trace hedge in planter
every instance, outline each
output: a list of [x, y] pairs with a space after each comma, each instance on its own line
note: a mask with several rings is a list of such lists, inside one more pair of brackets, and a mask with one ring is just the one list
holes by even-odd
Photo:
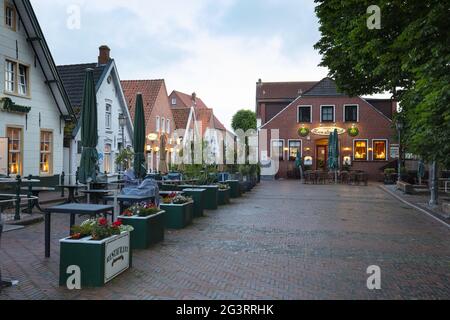
[[164, 241], [165, 223], [164, 216], [165, 212], [152, 204], [149, 204], [145, 206], [141, 206], [137, 205], [129, 208], [119, 217], [123, 224], [131, 226], [135, 229], [134, 230], [131, 235], [131, 245], [133, 249], [147, 249], [152, 245]]
[[110, 226], [105, 218], [95, 220], [88, 220], [81, 225], [73, 228], [73, 236], [60, 240], [60, 271], [59, 282], [60, 286], [67, 286], [67, 283], [73, 272], [69, 267], [74, 266], [80, 267], [81, 277], [81, 284], [82, 288], [89, 287], [101, 287], [124, 272], [132, 266], [132, 256], [131, 237], [130, 233], [133, 229], [128, 226], [123, 226], [120, 221]]
[[166, 228], [173, 229], [182, 229], [191, 224], [193, 220], [194, 214], [194, 204], [192, 199], [183, 196], [178, 195], [166, 197], [161, 205], [160, 204], [161, 209], [165, 211], [165, 224]]
[[219, 187], [216, 185], [204, 185], [203, 186], [199, 186], [200, 188], [205, 189], [206, 189], [205, 204], [204, 208], [208, 210], [217, 210], [218, 208], [218, 193]]
[[206, 189], [194, 188], [186, 188], [188, 189], [183, 189], [184, 194], [192, 198], [194, 202], [194, 216], [195, 218], [204, 216], [204, 205], [206, 194]]
[[230, 204], [230, 188], [227, 186], [229, 185], [219, 185], [218, 196], [218, 204], [221, 205], [225, 205]]

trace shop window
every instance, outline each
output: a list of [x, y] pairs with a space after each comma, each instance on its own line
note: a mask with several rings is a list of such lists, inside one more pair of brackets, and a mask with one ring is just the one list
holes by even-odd
[[354, 160], [364, 161], [368, 160], [368, 141], [366, 140], [355, 140], [354, 143]]
[[8, 155], [9, 161], [9, 173], [13, 175], [22, 175], [22, 129], [18, 128], [7, 128], [7, 133], [9, 149]]
[[289, 161], [296, 161], [298, 152], [300, 152], [300, 157], [301, 155], [301, 146], [302, 142], [299, 140], [290, 140], [289, 143]]
[[386, 161], [387, 159], [387, 141], [385, 140], [373, 140], [373, 160], [382, 161]]
[[52, 132], [48, 131], [41, 131], [40, 144], [40, 174], [43, 175], [47, 175], [51, 174], [52, 168], [51, 170], [52, 164], [52, 152], [53, 148], [52, 143]]
[[279, 161], [283, 161], [284, 159], [284, 140], [273, 140], [272, 143], [272, 148], [271, 153], [272, 159], [275, 159], [277, 156]]

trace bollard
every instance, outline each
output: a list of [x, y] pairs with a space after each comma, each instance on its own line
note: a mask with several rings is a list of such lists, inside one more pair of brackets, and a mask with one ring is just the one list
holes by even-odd
[[28, 214], [32, 215], [32, 213], [33, 201], [31, 201], [31, 197], [33, 196], [32, 186], [31, 179], [32, 181], [32, 176], [31, 173], [28, 177], [29, 182], [28, 189]]
[[[62, 186], [64, 185], [65, 181], [65, 175], [64, 170], [61, 174], [60, 179], [60, 185]], [[63, 187], [61, 189], [61, 197], [64, 198], [65, 196], [65, 188]]]
[[20, 175], [19, 174], [16, 178], [17, 182], [16, 191], [16, 198], [15, 213], [14, 220], [16, 221], [20, 221], [21, 219], [20, 215], [21, 197], [20, 198], [21, 192], [21, 186], [22, 180]]

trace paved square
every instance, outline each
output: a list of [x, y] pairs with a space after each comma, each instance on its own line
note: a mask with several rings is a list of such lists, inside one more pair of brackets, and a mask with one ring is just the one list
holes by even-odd
[[[264, 182], [252, 192], [215, 212], [207, 211], [207, 217], [196, 220], [192, 226], [184, 230], [167, 232], [166, 241], [147, 251], [136, 251], [134, 257], [134, 268], [113, 281], [104, 288], [73, 291], [58, 287], [59, 239], [66, 236], [68, 219], [55, 217], [52, 228], [52, 259], [44, 260], [44, 244], [43, 223], [3, 235], [0, 259], [5, 276], [12, 275], [20, 281], [20, 286], [3, 290], [0, 299], [388, 299], [450, 299], [450, 230], [427, 216], [403, 205], [386, 194], [375, 185], [367, 187], [337, 186], [305, 186], [296, 181], [277, 182]], [[378, 265], [382, 271], [382, 290], [370, 292], [365, 285], [368, 277], [366, 270], [371, 265]]]

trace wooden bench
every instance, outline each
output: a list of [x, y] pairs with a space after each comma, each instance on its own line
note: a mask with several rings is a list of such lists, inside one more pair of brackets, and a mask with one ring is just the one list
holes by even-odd
[[414, 187], [413, 185], [406, 182], [400, 181], [401, 182], [397, 182], [397, 189], [402, 191], [404, 194], [408, 194], [410, 195], [414, 194]]

